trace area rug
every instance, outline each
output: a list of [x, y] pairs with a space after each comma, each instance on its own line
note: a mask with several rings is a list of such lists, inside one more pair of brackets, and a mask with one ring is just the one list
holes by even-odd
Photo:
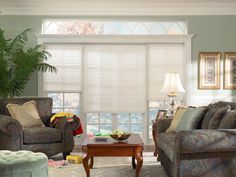
[[[95, 157], [94, 160], [94, 168], [90, 170], [90, 176], [93, 177], [134, 177], [135, 175], [135, 171], [132, 167], [131, 162], [131, 158], [125, 157]], [[168, 177], [168, 176], [159, 162], [156, 161], [156, 157], [153, 157], [152, 153], [150, 152], [144, 152], [144, 160], [142, 168], [140, 173], [140, 177]], [[68, 165], [61, 167], [49, 167], [49, 177], [86, 177], [86, 173], [85, 172], [82, 164], [68, 164]]]

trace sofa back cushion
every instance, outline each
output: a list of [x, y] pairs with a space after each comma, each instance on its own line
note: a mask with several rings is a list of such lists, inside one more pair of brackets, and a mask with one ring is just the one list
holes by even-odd
[[222, 107], [220, 108], [214, 108], [216, 109], [214, 113], [210, 118], [209, 120], [208, 127], [206, 128], [211, 129], [218, 129], [221, 121], [224, 116], [225, 115], [227, 111], [227, 107]]
[[204, 107], [200, 107], [196, 108], [188, 108], [184, 113], [176, 129], [177, 132], [184, 130], [188, 130], [197, 129], [198, 126], [201, 121], [202, 118], [205, 113], [206, 108]]
[[219, 123], [221, 120], [221, 119], [227, 111], [227, 108], [230, 107], [234, 109], [236, 108], [236, 104], [231, 102], [221, 102], [223, 101], [212, 104], [209, 104], [207, 107], [207, 109], [206, 114], [205, 114], [201, 123], [201, 129], [215, 129], [219, 127]]
[[187, 109], [188, 108], [182, 107], [178, 107], [175, 114], [174, 115], [174, 116], [169, 128], [165, 131], [168, 133], [169, 132], [176, 132], [176, 129], [184, 113]]
[[219, 129], [235, 129], [236, 127], [236, 111], [230, 111], [228, 112], [227, 112], [221, 120], [220, 124], [219, 125]]

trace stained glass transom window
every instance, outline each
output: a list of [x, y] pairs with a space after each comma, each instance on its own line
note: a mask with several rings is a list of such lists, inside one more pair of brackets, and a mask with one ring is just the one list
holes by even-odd
[[77, 20], [58, 20], [52, 19], [54, 20], [44, 20], [42, 27], [42, 34], [68, 34], [91, 35], [170, 35], [187, 34], [187, 27], [186, 22], [180, 21], [164, 21], [156, 22], [158, 21], [152, 22], [118, 21], [99, 21]]

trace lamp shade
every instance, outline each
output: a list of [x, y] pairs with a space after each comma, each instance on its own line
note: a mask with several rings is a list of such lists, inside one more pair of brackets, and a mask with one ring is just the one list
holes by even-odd
[[168, 96], [172, 97], [177, 96], [177, 93], [184, 92], [185, 92], [185, 89], [184, 89], [180, 80], [180, 78], [179, 73], [166, 73], [165, 76], [164, 84], [160, 91], [168, 94]]

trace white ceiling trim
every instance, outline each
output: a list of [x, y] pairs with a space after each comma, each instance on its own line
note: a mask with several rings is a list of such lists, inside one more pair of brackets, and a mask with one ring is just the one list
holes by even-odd
[[192, 15], [236, 15], [236, 2], [220, 3], [206, 3], [202, 2], [196, 3], [155, 3], [151, 2], [147, 3], [123, 3], [125, 2], [119, 3], [85, 3], [86, 2], [80, 3], [73, 2], [71, 3], [65, 3], [60, 2], [56, 3], [48, 2], [50, 3], [45, 2], [39, 3], [40, 2], [22, 3], [14, 3], [0, 2], [0, 7], [1, 15], [77, 15], [96, 16], [94, 15], [109, 16], [113, 15], [116, 16], [153, 16]]

